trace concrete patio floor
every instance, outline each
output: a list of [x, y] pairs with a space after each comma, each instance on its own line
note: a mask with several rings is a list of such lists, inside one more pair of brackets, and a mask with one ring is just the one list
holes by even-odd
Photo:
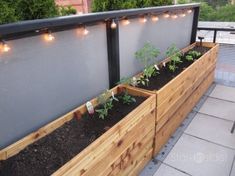
[[[145, 168], [139, 176], [235, 176], [235, 131], [232, 135], [231, 131], [235, 118], [235, 79], [230, 78], [235, 72], [235, 46], [225, 45], [221, 47], [215, 77], [215, 82], [201, 99], [200, 101], [171, 138], [162, 150]], [[229, 52], [223, 51], [228, 47], [234, 47], [234, 50], [229, 50]], [[234, 55], [230, 53], [234, 51]], [[229, 70], [227, 67], [229, 64]]]

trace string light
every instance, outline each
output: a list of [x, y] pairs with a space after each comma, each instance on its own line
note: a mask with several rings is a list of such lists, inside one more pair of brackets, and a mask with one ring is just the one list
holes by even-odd
[[[176, 19], [179, 17], [185, 17], [187, 13], [188, 14], [192, 13], [194, 11], [191, 9], [186, 10], [182, 11], [178, 14], [171, 14], [168, 12], [163, 13], [162, 15], [164, 18], [168, 18], [171, 17], [172, 19]], [[3, 52], [8, 52], [12, 49], [4, 42], [6, 41], [0, 40], [0, 51]], [[45, 33], [44, 38], [45, 40], [50, 42], [54, 40], [55, 38], [53, 34], [49, 30]], [[83, 35], [87, 35], [91, 32], [86, 28], [85, 24], [82, 28], [81, 26], [79, 30], [80, 31], [79, 33]], [[112, 19], [110, 26], [112, 29], [116, 29], [117, 27], [117, 21], [114, 19]], [[122, 24], [124, 25], [128, 25], [130, 24], [130, 20], [126, 17], [125, 16], [122, 20]], [[153, 15], [150, 16], [152, 21], [155, 22], [159, 21], [159, 19], [158, 15], [151, 14]], [[141, 23], [145, 23], [148, 21], [147, 17], [149, 16], [143, 15], [145, 16], [141, 16], [139, 20], [140, 20]], [[39, 33], [41, 31], [37, 30], [35, 32]]]
[[111, 28], [114, 29], [116, 29], [117, 25], [115, 22], [115, 20], [113, 19], [111, 24]]
[[1, 41], [1, 43], [0, 48], [2, 52], [9, 52], [11, 48], [4, 42], [6, 41]]
[[77, 32], [80, 37], [88, 35], [90, 32], [86, 27], [85, 25], [79, 25]]
[[55, 38], [51, 32], [52, 31], [48, 31], [45, 35], [44, 38], [45, 40], [50, 42], [54, 40]]
[[157, 22], [159, 19], [157, 15], [152, 15], [151, 19], [152, 19], [153, 22]]
[[187, 11], [188, 14], [192, 13], [192, 9], [190, 9], [188, 10]]
[[164, 18], [169, 18], [171, 16], [167, 13], [164, 13], [163, 17], [164, 15]]
[[83, 31], [83, 35], [88, 35], [89, 34], [89, 30], [84, 26]]
[[144, 16], [140, 18], [140, 22], [142, 23], [146, 23], [147, 22], [147, 18]]
[[123, 25], [129, 25], [130, 23], [129, 19], [125, 18], [124, 20], [123, 18]]
[[184, 12], [180, 14], [180, 17], [185, 17], [186, 15]]
[[179, 17], [175, 14], [174, 14], [172, 15], [171, 16], [172, 19], [177, 19]]

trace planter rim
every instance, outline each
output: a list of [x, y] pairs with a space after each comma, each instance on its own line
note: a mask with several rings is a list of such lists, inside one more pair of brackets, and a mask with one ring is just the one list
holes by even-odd
[[[158, 94], [162, 91], [176, 79], [179, 77], [190, 68], [194, 65], [201, 60], [201, 58], [209, 53], [210, 53], [211, 50], [219, 46], [219, 44], [218, 43], [206, 42], [202, 42], [202, 44], [208, 44], [212, 45], [208, 51], [194, 62], [188, 67], [180, 73], [166, 84], [158, 90], [148, 90], [143, 88], [135, 87], [134, 87], [135, 89], [150, 93], [157, 94]], [[192, 44], [180, 50], [180, 51], [184, 51], [183, 52], [189, 48], [196, 46], [198, 44], [200, 44], [200, 42], [196, 42]], [[159, 61], [158, 65], [163, 65], [164, 62], [168, 62], [169, 60], [169, 58], [167, 58], [163, 59], [160, 63]], [[144, 73], [142, 72], [140, 73], [133, 77], [138, 77]], [[129, 87], [133, 87], [134, 86], [128, 85]]]

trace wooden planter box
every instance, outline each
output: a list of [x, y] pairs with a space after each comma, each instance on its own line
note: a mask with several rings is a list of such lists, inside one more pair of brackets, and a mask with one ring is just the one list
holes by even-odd
[[[52, 175], [121, 175], [137, 175], [151, 158], [152, 156], [155, 131], [155, 118], [156, 96], [146, 92], [142, 92], [132, 88], [121, 86], [117, 86], [111, 90], [116, 94], [122, 90], [123, 88], [127, 90], [129, 94], [137, 96], [147, 97], [147, 99], [130, 113], [91, 144], [62, 167]], [[43, 127], [37, 131], [27, 136], [21, 140], [0, 151], [0, 160], [5, 160], [15, 155], [29, 145], [52, 132], [76, 116], [76, 113], [83, 114], [87, 111], [85, 105], [83, 105], [78, 108], [70, 112], [62, 117]], [[97, 98], [92, 100], [93, 105], [97, 105]]]
[[[192, 109], [192, 107], [187, 105], [188, 96], [190, 100], [195, 91], [210, 74], [212, 72], [215, 70], [216, 63], [219, 45], [212, 43], [203, 43], [202, 45], [211, 49], [192, 64], [186, 69], [159, 90], [154, 91], [150, 91], [145, 89], [135, 88], [149, 93], [156, 94], [156, 115], [155, 119], [156, 127], [155, 136], [156, 134], [155, 143], [154, 155], [156, 155], [175, 130], [171, 129], [170, 135], [166, 135], [162, 134], [162, 137], [164, 137], [164, 143], [160, 138], [159, 140], [159, 135], [160, 131], [165, 131], [165, 125], [169, 124], [168, 121], [175, 121], [176, 117], [174, 115], [180, 113], [180, 107], [183, 106], [188, 109], [185, 111], [190, 112]], [[194, 47], [200, 43], [195, 43], [185, 48], [181, 51], [186, 52]], [[181, 124], [176, 120], [175, 124], [179, 125], [175, 129]], [[169, 60], [168, 58], [161, 62], [168, 62]], [[183, 120], [187, 114], [182, 117]]]
[[176, 130], [187, 116], [192, 110], [197, 103], [203, 95], [208, 89], [213, 82], [214, 80], [214, 74], [215, 74], [214, 70], [208, 75], [207, 76], [203, 81], [194, 91], [187, 99], [177, 110], [169, 119], [166, 123], [161, 129], [156, 132], [155, 141], [154, 153], [157, 154], [161, 149], [167, 142], [171, 136]]

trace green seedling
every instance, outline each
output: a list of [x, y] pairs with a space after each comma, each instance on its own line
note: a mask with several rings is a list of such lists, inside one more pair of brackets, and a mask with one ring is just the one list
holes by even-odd
[[104, 108], [102, 109], [98, 109], [95, 111], [99, 114], [99, 118], [104, 120], [108, 115], [108, 110]]
[[190, 55], [194, 58], [192, 59], [196, 59], [199, 58], [202, 54], [200, 52], [196, 51], [190, 51], [189, 50], [188, 55]]
[[137, 85], [142, 84], [143, 86], [147, 86], [149, 83], [149, 79], [147, 78], [143, 75], [139, 76], [141, 77], [138, 77], [137, 81]]
[[113, 101], [112, 92], [108, 90], [105, 91], [105, 92], [101, 94], [98, 98], [98, 102], [102, 107], [99, 109], [94, 110], [99, 114], [99, 118], [103, 119], [104, 120], [108, 115], [108, 111], [112, 109], [113, 107]]
[[111, 97], [104, 105], [103, 103], [103, 107], [99, 109], [98, 109], [95, 111], [99, 114], [99, 118], [100, 118], [104, 120], [108, 115], [108, 111], [112, 109], [113, 107], [113, 100]]
[[123, 104], [131, 105], [129, 104], [134, 103], [136, 102], [136, 99], [130, 95], [129, 95], [127, 91], [126, 91], [123, 96], [120, 96], [121, 101], [122, 99]]
[[175, 44], [173, 44], [167, 49], [166, 54], [166, 58], [167, 56], [170, 60], [169, 65], [169, 70], [173, 72], [175, 72], [178, 67], [177, 68], [177, 64], [181, 63], [182, 62], [181, 60], [182, 54], [178, 48], [177, 48]]
[[193, 61], [195, 59], [190, 55], [186, 55], [185, 59], [188, 61]]
[[110, 98], [112, 94], [111, 91], [107, 90], [101, 94], [98, 98], [98, 103], [101, 104], [101, 105], [106, 103]]
[[143, 76], [147, 78], [150, 78], [157, 75], [159, 72], [157, 72], [156, 68], [152, 65], [147, 67], [146, 67], [143, 72]]
[[111, 110], [113, 107], [113, 99], [111, 98], [110, 97], [109, 101], [108, 101], [104, 104], [104, 108], [108, 110]]
[[137, 60], [141, 62], [144, 66], [144, 68], [143, 75], [137, 79], [137, 84], [148, 85], [149, 81], [149, 77], [150, 78], [157, 75], [158, 73], [155, 67], [150, 64], [152, 64], [157, 61], [155, 60], [160, 53], [159, 49], [155, 48], [152, 44], [148, 43], [146, 43], [143, 48], [142, 48], [138, 51], [135, 54]]
[[145, 42], [143, 49], [142, 47], [139, 51], [138, 50], [135, 54], [136, 59], [140, 61], [144, 66], [145, 68], [152, 64], [160, 53], [159, 49], [155, 48], [151, 43], [147, 42], [146, 44]]

